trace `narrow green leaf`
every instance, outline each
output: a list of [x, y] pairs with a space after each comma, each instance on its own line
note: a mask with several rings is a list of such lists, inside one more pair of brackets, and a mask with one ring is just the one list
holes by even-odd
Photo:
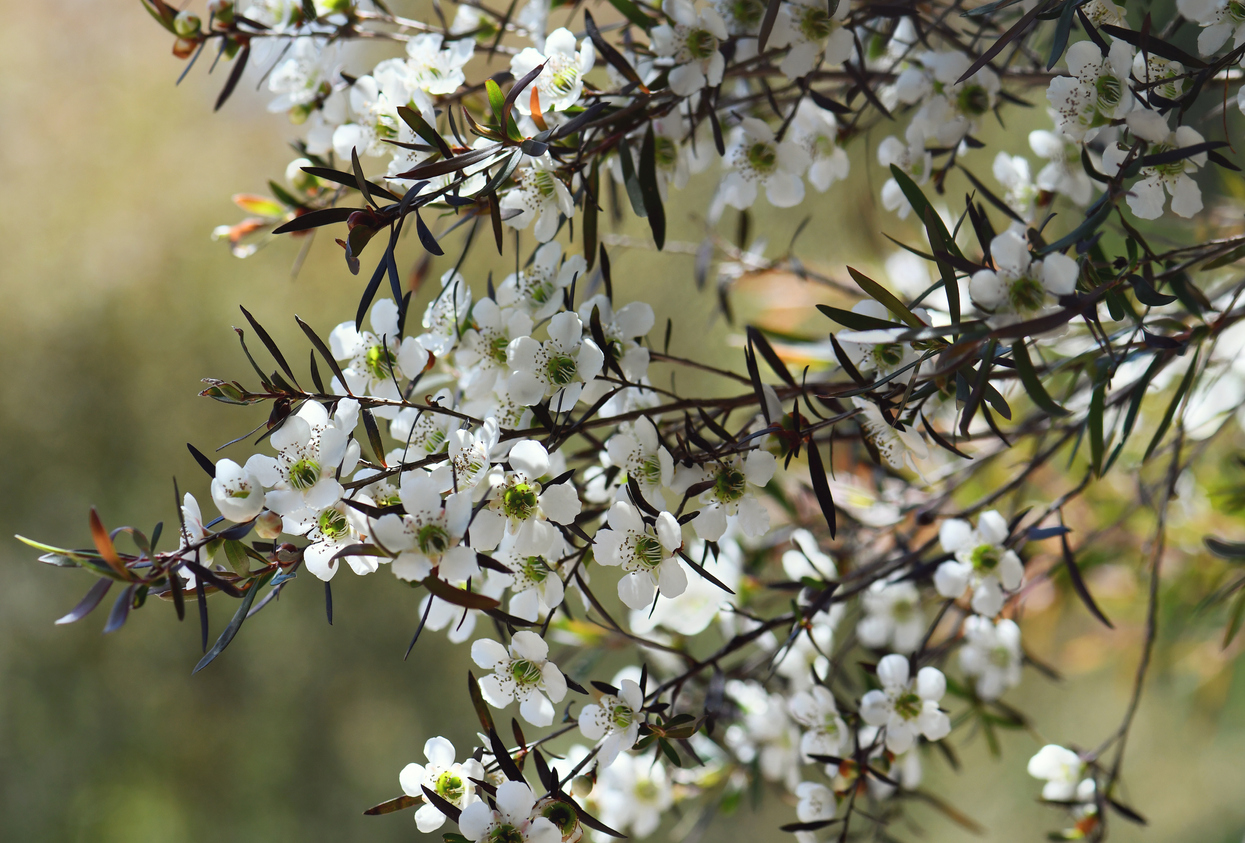
[[1144, 454], [1143, 460], [1148, 460], [1165, 435], [1172, 422], [1178, 407], [1192, 383], [1198, 364], [1198, 358], [1195, 354], [1188, 367], [1185, 374], [1156, 431]]
[[897, 316], [910, 327], [918, 329], [926, 327], [924, 323], [918, 318], [893, 294], [879, 283], [869, 278], [852, 267], [848, 266], [847, 270], [853, 279], [869, 297], [877, 301], [887, 308], [893, 315]]
[[1050, 414], [1058, 416], [1067, 416], [1069, 412], [1052, 399], [1039, 378], [1028, 354], [1024, 339], [1018, 339], [1011, 345], [1013, 361], [1018, 374], [1029, 398], [1037, 407]]
[[657, 178], [655, 140], [653, 125], [650, 120], [642, 143], [639, 166], [639, 182], [643, 202], [654, 241], [659, 251], [664, 247], [666, 221]]

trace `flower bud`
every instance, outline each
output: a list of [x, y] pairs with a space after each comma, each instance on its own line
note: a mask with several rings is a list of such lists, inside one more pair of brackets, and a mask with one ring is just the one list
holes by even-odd
[[593, 782], [586, 776], [581, 775], [575, 777], [572, 781], [572, 791], [578, 797], [585, 798], [593, 791]]
[[174, 20], [173, 25], [174, 32], [179, 36], [183, 38], [190, 38], [198, 34], [201, 27], [201, 21], [197, 14], [184, 10], [177, 14]]
[[318, 181], [315, 176], [303, 171], [303, 167], [311, 167], [313, 162], [306, 158], [297, 158], [290, 162], [285, 171], [285, 180], [294, 189], [305, 193], [318, 187]]
[[265, 510], [256, 519], [254, 525], [254, 531], [261, 539], [270, 541], [275, 539], [281, 534], [283, 525], [282, 518], [275, 513], [269, 510]]
[[174, 56], [181, 59], [188, 59], [194, 52], [199, 44], [196, 40], [183, 38], [179, 38], [175, 41], [172, 52]]

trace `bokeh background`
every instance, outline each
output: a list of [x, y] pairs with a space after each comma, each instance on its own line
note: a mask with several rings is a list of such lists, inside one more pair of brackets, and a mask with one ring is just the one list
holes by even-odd
[[[299, 277], [289, 275], [298, 246], [283, 241], [242, 262], [207, 237], [213, 226], [240, 218], [228, 195], [257, 191], [293, 157], [280, 140], [293, 130], [266, 112], [252, 77], [218, 115], [210, 107], [225, 75], [206, 76], [206, 60], [175, 89], [182, 63], [171, 56], [169, 39], [135, 3], [7, 3], [0, 31], [0, 276], [4, 305], [0, 312], [0, 537], [19, 533], [68, 544], [87, 544], [86, 511], [96, 505], [109, 525], [175, 521], [173, 477], [202, 496], [207, 483], [184, 449], [188, 440], [206, 451], [256, 425], [260, 415], [197, 398], [199, 376], [251, 377], [231, 330], [244, 303], [286, 349], [306, 348], [290, 315], [297, 313], [324, 333], [353, 312], [361, 280], [349, 275], [329, 239], [321, 237]], [[335, 580], [335, 625], [325, 623], [322, 588], [304, 577], [246, 627], [224, 656], [197, 677], [198, 628], [161, 604], [136, 613], [118, 635], [101, 636], [105, 610], [74, 626], [52, 626], [91, 584], [88, 575], [43, 567], [14, 539], [0, 538], [0, 840], [92, 843], [394, 841], [419, 838], [409, 811], [373, 819], [361, 811], [400, 792], [396, 775], [432, 734], [471, 744], [464, 677], [468, 653], [429, 633], [406, 663], [400, 658], [417, 621], [418, 593], [396, 586], [388, 574]], [[991, 758], [980, 735], [961, 739], [962, 773], [929, 756], [925, 786], [981, 823], [984, 841], [1038, 841], [1062, 819], [1036, 803], [1039, 784], [1025, 775], [1025, 762], [1044, 740], [1093, 746], [1114, 727], [1125, 706], [1138, 638], [1136, 559], [1100, 559], [1091, 583], [1119, 630], [1104, 631], [1054, 591], [1030, 608], [1028, 647], [1067, 674], [1059, 684], [1031, 673], [1010, 699], [1035, 715], [1036, 733], [1004, 732], [1002, 759]], [[1245, 680], [1210, 635], [1194, 635], [1191, 644], [1164, 646], [1140, 712], [1126, 775], [1128, 800], [1152, 821], [1147, 830], [1116, 822], [1117, 841], [1237, 843], [1245, 825]], [[762, 207], [755, 230], [781, 244], [806, 214], [814, 216], [800, 248], [804, 260], [836, 274], [845, 262], [876, 268], [892, 250], [879, 235], [912, 231], [874, 207], [879, 176], [867, 153], [880, 134], [853, 149], [854, 204], [810, 197], [804, 208], [778, 214]], [[694, 290], [690, 255], [665, 258], [620, 249], [614, 253], [616, 288], [677, 319], [672, 349], [693, 355], [728, 344], [732, 331], [715, 313], [714, 296]], [[793, 327], [828, 290], [773, 277], [736, 291], [736, 308]], [[775, 801], [761, 814], [746, 808], [708, 832], [727, 839], [779, 840], [793, 810]], [[916, 826], [891, 829], [901, 839], [962, 840], [970, 836], [935, 813], [917, 808]], [[1204, 498], [1193, 494], [1174, 564], [1198, 564], [1198, 525], [1213, 517]], [[696, 242], [700, 224], [679, 212], [671, 237]], [[703, 183], [681, 198], [687, 208], [704, 207], [709, 189]], [[214, 635], [233, 609], [214, 601]], [[488, 257], [482, 250], [468, 272], [482, 282]], [[1026, 153], [1022, 116], [1008, 146]], [[1171, 616], [1166, 628], [1188, 631], [1187, 619]]]

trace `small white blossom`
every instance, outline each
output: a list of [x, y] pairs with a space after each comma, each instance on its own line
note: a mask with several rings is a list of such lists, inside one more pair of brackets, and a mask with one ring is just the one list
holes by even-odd
[[214, 477], [211, 484], [211, 494], [214, 502], [222, 514], [231, 521], [242, 522], [252, 519], [262, 511], [265, 501], [265, 492], [257, 476], [251, 471], [229, 459], [222, 459], [216, 463]]
[[971, 587], [973, 593], [971, 603], [974, 611], [987, 617], [995, 617], [1002, 608], [1005, 594], [1020, 587], [1024, 572], [1023, 565], [1015, 552], [1002, 546], [1008, 537], [1008, 523], [996, 510], [981, 513], [975, 530], [967, 520], [947, 519], [940, 527], [939, 537], [943, 550], [954, 554], [955, 559], [943, 562], [935, 572], [934, 581], [938, 593], [945, 598], [958, 599]]
[[1053, 304], [1050, 298], [1074, 293], [1080, 270], [1076, 261], [1060, 252], [1050, 252], [1040, 259], [1033, 259], [1023, 235], [1009, 229], [991, 240], [990, 251], [995, 268], [978, 270], [970, 279], [969, 290], [973, 302], [988, 315], [988, 323], [995, 327], [1036, 318], [1049, 310]]
[[464, 808], [458, 822], [461, 834], [474, 843], [556, 843], [562, 843], [562, 833], [551, 820], [543, 816], [532, 817], [537, 800], [528, 784], [517, 781], [507, 781], [498, 786], [495, 798], [496, 810], [484, 801], [476, 801]]
[[919, 734], [931, 741], [940, 740], [950, 732], [950, 721], [947, 715], [939, 709], [938, 702], [945, 693], [946, 681], [942, 673], [934, 667], [922, 667], [914, 682], [911, 678], [908, 658], [892, 653], [884, 657], [877, 666], [877, 677], [883, 689], [869, 691], [862, 698], [860, 708], [861, 717], [868, 725], [885, 728], [885, 745], [891, 752], [902, 753], [911, 747]]
[[857, 625], [857, 635], [864, 646], [877, 649], [888, 647], [899, 654], [913, 653], [920, 645], [926, 633], [926, 625], [921, 609], [919, 592], [913, 583], [907, 580], [892, 582], [880, 581], [873, 583], [861, 598], [864, 615]]
[[[507, 276], [497, 290], [497, 303], [503, 308], [517, 308], [527, 312], [533, 321], [541, 321], [554, 315], [563, 305], [562, 291], [587, 272], [587, 263], [582, 255], [567, 255], [564, 261], [562, 245], [556, 242], [548, 242], [538, 247], [530, 264]], [[530, 332], [512, 335], [512, 339]]]
[[512, 468], [493, 488], [489, 505], [477, 513], [472, 529], [473, 543], [479, 548], [487, 550], [498, 546], [506, 533], [515, 537], [514, 552], [526, 555], [547, 556], [558, 537], [558, 532], [551, 522], [558, 524], [571, 524], [579, 514], [582, 506], [573, 483], [569, 481], [545, 486], [538, 479], [547, 476], [551, 469], [550, 455], [543, 446], [533, 440], [522, 440], [512, 447], [507, 458]]
[[521, 92], [514, 104], [521, 114], [531, 114], [531, 90], [535, 89], [538, 100], [538, 112], [563, 111], [577, 103], [583, 90], [583, 77], [592, 69], [595, 59], [594, 46], [588, 38], [584, 38], [576, 52], [574, 35], [566, 28], [559, 28], [547, 36], [542, 50], [526, 47], [511, 59], [511, 72], [516, 80], [521, 79], [543, 63], [544, 68], [528, 89]]
[[800, 144], [788, 139], [778, 140], [768, 124], [754, 118], [744, 117], [736, 134], [735, 139], [725, 158], [733, 168], [722, 181], [719, 201], [739, 209], [747, 209], [755, 202], [760, 188], [764, 188], [766, 197], [772, 206], [785, 208], [797, 205], [804, 199], [803, 174], [811, 162], [808, 152]]
[[597, 703], [584, 706], [579, 715], [578, 722], [581, 733], [589, 740], [601, 742], [598, 757], [599, 767], [603, 769], [613, 764], [621, 750], [630, 749], [636, 742], [644, 704], [644, 699], [638, 683], [631, 679], [625, 678], [620, 681], [618, 694], [602, 694]]
[[1124, 117], [1133, 107], [1134, 101], [1130, 86], [1130, 75], [1133, 59], [1132, 47], [1123, 41], [1115, 41], [1106, 57], [1091, 40], [1073, 43], [1066, 52], [1065, 59], [1071, 76], [1058, 76], [1048, 85], [1047, 98], [1055, 112], [1059, 130], [1077, 142], [1093, 139], [1110, 122]]
[[516, 210], [520, 213], [505, 219], [506, 225], [519, 230], [525, 229], [535, 221], [533, 232], [539, 242], [546, 243], [552, 240], [559, 228], [559, 215], [569, 219], [573, 217], [575, 208], [573, 199], [567, 187], [558, 177], [553, 164], [546, 154], [540, 158], [530, 159], [530, 164], [520, 167], [511, 175], [516, 186], [501, 197], [500, 206], [503, 210]]
[[1078, 754], [1061, 746], [1051, 744], [1045, 746], [1028, 761], [1027, 770], [1032, 777], [1044, 780], [1045, 784], [1042, 791], [1042, 798], [1047, 800], [1061, 802], [1071, 801], [1077, 797], [1078, 787], [1082, 781], [1086, 766]]
[[[1181, 217], [1190, 218], [1203, 209], [1203, 202], [1199, 187], [1190, 175], [1206, 164], [1207, 156], [1204, 151], [1172, 162], [1143, 167], [1140, 172], [1141, 179], [1131, 186], [1126, 202], [1135, 215], [1143, 219], [1156, 219], [1162, 216], [1167, 194], [1172, 195], [1171, 210]], [[1190, 126], [1179, 126], [1173, 131], [1168, 129], [1165, 119], [1156, 112], [1140, 109], [1128, 116], [1128, 126], [1133, 133], [1149, 142], [1146, 155], [1156, 155], [1202, 143], [1204, 137]], [[1103, 169], [1109, 176], [1116, 173], [1128, 153], [1117, 144], [1112, 144], [1103, 153]]]
[[663, 511], [656, 518], [653, 527], [647, 524], [636, 507], [627, 501], [618, 501], [610, 509], [608, 515], [609, 528], [597, 531], [594, 545], [597, 562], [607, 566], [620, 566], [624, 572], [618, 583], [619, 598], [631, 609], [648, 608], [658, 592], [667, 597], [678, 597], [687, 588], [687, 574], [676, 552], [682, 545], [681, 529], [672, 514]]
[[812, 763], [812, 756], [841, 756], [845, 746], [849, 745], [850, 735], [844, 722], [839, 714], [833, 694], [825, 686], [815, 685], [808, 690], [796, 694], [790, 699], [789, 710], [793, 719], [806, 728], [801, 738], [800, 747], [803, 763]]
[[690, 0], [663, 0], [662, 8], [672, 23], [654, 27], [650, 34], [652, 51], [659, 56], [672, 60], [674, 64], [668, 75], [670, 90], [680, 97], [688, 97], [707, 86], [714, 87], [721, 85], [726, 62], [719, 48], [728, 36], [726, 25], [720, 13], [712, 7], [702, 9], [698, 14]]
[[374, 535], [383, 547], [399, 553], [393, 562], [393, 573], [402, 580], [422, 581], [436, 569], [440, 579], [447, 581], [462, 581], [478, 573], [475, 551], [460, 543], [471, 515], [471, 496], [465, 493], [450, 494], [442, 501], [438, 480], [421, 470], [402, 474], [399, 494], [407, 515], [386, 514], [374, 524]]
[[735, 455], [689, 471], [677, 470], [673, 488], [678, 493], [700, 481], [712, 481], [712, 486], [700, 495], [702, 507], [699, 514], [692, 523], [697, 535], [708, 541], [716, 541], [722, 537], [728, 525], [728, 517], [735, 517], [744, 534], [753, 538], [761, 537], [770, 527], [770, 513], [760, 501], [758, 490], [770, 482], [777, 467], [776, 457], [767, 451], [751, 450], [745, 455]]
[[1008, 619], [1001, 619], [996, 622], [979, 615], [972, 615], [965, 621], [964, 630], [965, 642], [959, 653], [961, 667], [966, 675], [976, 678], [977, 695], [984, 700], [995, 700], [1007, 690], [1019, 684], [1023, 659], [1020, 643], [1020, 629], [1016, 623]]
[[480, 679], [481, 694], [495, 708], [504, 708], [517, 699], [520, 704], [520, 715], [533, 726], [547, 726], [553, 723], [554, 711], [553, 703], [561, 702], [566, 693], [566, 681], [558, 667], [548, 659], [548, 644], [535, 633], [525, 630], [514, 633], [509, 649], [490, 639], [479, 639], [472, 644], [472, 660], [480, 667], [495, 672]]
[[[425, 799], [423, 788], [427, 788], [457, 808], [463, 808], [479, 800], [473, 780], [484, 780], [485, 772], [480, 762], [470, 757], [460, 763], [456, 763], [456, 751], [452, 743], [444, 737], [433, 737], [426, 742], [423, 751], [428, 763], [424, 765], [413, 763], [406, 765], [399, 774], [399, 780], [405, 794], [411, 797]], [[435, 806], [426, 802], [414, 813], [417, 827], [421, 833], [427, 834], [437, 830], [444, 824], [446, 817]]]
[[563, 311], [552, 318], [547, 326], [548, 340], [542, 343], [530, 337], [521, 337], [512, 341], [507, 352], [512, 373], [507, 387], [522, 403], [530, 406], [548, 397], [552, 411], [563, 412], [574, 407], [587, 383], [593, 380], [601, 370], [604, 359], [603, 353], [593, 340], [583, 336], [583, 327], [578, 314]]

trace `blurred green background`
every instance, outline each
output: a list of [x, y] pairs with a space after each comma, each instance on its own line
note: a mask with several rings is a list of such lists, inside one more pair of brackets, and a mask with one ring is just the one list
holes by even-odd
[[[237, 306], [245, 303], [286, 350], [306, 348], [290, 316], [296, 312], [323, 333], [353, 312], [361, 280], [348, 275], [335, 246], [322, 236], [299, 278], [288, 276], [298, 246], [281, 242], [242, 262], [207, 238], [213, 226], [240, 218], [228, 195], [257, 191], [293, 157], [280, 141], [293, 133], [247, 82], [219, 115], [210, 108], [225, 74], [206, 77], [206, 60], [175, 90], [182, 63], [171, 57], [169, 38], [133, 3], [7, 4], [0, 34], [0, 229], [3, 233], [0, 406], [0, 536], [23, 534], [66, 544], [87, 543], [86, 511], [95, 504], [108, 526], [175, 521], [172, 477], [205, 498], [206, 483], [184, 448], [188, 440], [206, 451], [259, 423], [261, 415], [196, 398], [199, 377], [251, 378], [230, 327], [242, 322]], [[464, 683], [467, 652], [429, 633], [406, 663], [400, 659], [415, 625], [419, 593], [397, 587], [389, 575], [335, 580], [335, 625], [325, 624], [321, 586], [303, 577], [247, 626], [222, 659], [194, 678], [199, 629], [160, 604], [134, 614], [120, 634], [101, 636], [106, 609], [75, 626], [52, 626], [90, 586], [89, 576], [37, 565], [31, 550], [0, 538], [0, 837], [2, 841], [156, 843], [171, 841], [392, 841], [418, 838], [410, 812], [369, 819], [361, 810], [400, 793], [396, 775], [432, 735], [445, 734], [463, 748], [472, 740]], [[1152, 821], [1145, 831], [1117, 822], [1115, 840], [1237, 842], [1245, 823], [1245, 683], [1214, 644], [1164, 652], [1139, 717], [1127, 767], [1128, 800]], [[1060, 601], [1031, 620], [1029, 647], [1070, 674], [1058, 685], [1031, 674], [1010, 699], [1034, 714], [1043, 739], [1094, 746], [1119, 720], [1135, 661], [1136, 623], [1109, 634], [1091, 627], [1078, 604]], [[1040, 741], [1025, 733], [1007, 733], [1001, 761], [990, 758], [979, 736], [960, 748], [966, 769], [957, 775], [930, 755], [925, 784], [987, 827], [984, 841], [1040, 841], [1062, 818], [1035, 803], [1039, 787], [1023, 770]], [[615, 252], [615, 288], [653, 302], [660, 318], [677, 315], [673, 351], [695, 355], [728, 338], [710, 293], [696, 294], [688, 254], [659, 261], [644, 252]], [[877, 266], [882, 232], [907, 230], [866, 203], [851, 208], [811, 195], [804, 208], [778, 213], [759, 208], [760, 231], [783, 243], [803, 215], [815, 215], [800, 254], [838, 274], [844, 262]], [[793, 819], [793, 810], [776, 802], [762, 815], [746, 810], [708, 832], [727, 839], [784, 840], [776, 825]], [[826, 293], [776, 278], [765, 299], [758, 284], [740, 292], [738, 304], [803, 308]], [[965, 840], [966, 832], [925, 809], [916, 809], [922, 840]], [[860, 147], [853, 152], [857, 195], [876, 196], [878, 172]], [[1103, 597], [1108, 613], [1125, 605], [1137, 585], [1123, 565], [1115, 600]], [[698, 225], [680, 213], [671, 236], [698, 241]], [[216, 599], [213, 635], [234, 608]], [[486, 251], [467, 268], [476, 283], [485, 276]], [[891, 830], [905, 840], [919, 837], [907, 826]]]

